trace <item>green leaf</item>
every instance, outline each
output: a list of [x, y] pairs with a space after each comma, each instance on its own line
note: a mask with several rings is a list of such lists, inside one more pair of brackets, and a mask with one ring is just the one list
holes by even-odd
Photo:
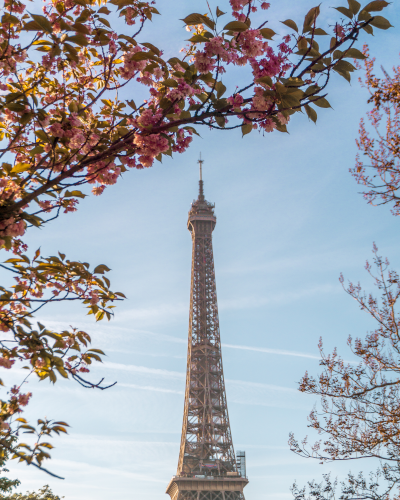
[[352, 11], [350, 9], [343, 7], [337, 7], [335, 9], [347, 17], [351, 19], [352, 19], [354, 15]]
[[321, 36], [328, 35], [328, 33], [321, 28], [316, 28], [314, 31], [314, 35]]
[[177, 64], [181, 65], [184, 69], [188, 69], [189, 65], [184, 61], [183, 61], [176, 57], [172, 57], [174, 58], [170, 58], [167, 62], [173, 67]]
[[312, 100], [313, 104], [319, 107], [324, 108], [331, 108], [331, 107], [330, 103], [324, 98], [323, 97], [319, 98], [313, 98]]
[[361, 7], [361, 4], [356, 0], [348, 0], [349, 7], [352, 13], [355, 15], [358, 13]]
[[40, 130], [36, 130], [38, 131], [35, 131], [35, 135], [41, 140], [47, 142], [48, 142], [49, 139], [47, 135], [44, 131]]
[[351, 48], [347, 50], [344, 57], [347, 57], [355, 59], [366, 59], [366, 57], [362, 52], [355, 48]]
[[137, 108], [133, 100], [129, 100], [131, 101], [126, 101], [126, 102], [133, 110], [137, 110]]
[[72, 60], [78, 63], [79, 63], [79, 58], [78, 53], [75, 47], [67, 43], [64, 43], [64, 48], [68, 53], [68, 57]]
[[252, 123], [243, 123], [241, 127], [242, 132], [242, 136], [244, 136], [251, 132], [252, 130]]
[[71, 42], [76, 44], [80, 46], [87, 46], [89, 42], [88, 41], [85, 36], [81, 33], [78, 33], [78, 34], [68, 37], [64, 40], [67, 42]]
[[337, 66], [333, 67], [334, 71], [338, 73], [338, 74], [344, 78], [350, 83], [351, 79], [351, 77], [350, 72], [336, 68], [336, 67]]
[[311, 119], [315, 124], [317, 120], [317, 114], [315, 110], [310, 106], [307, 104], [304, 106], [309, 119]]
[[286, 80], [283, 80], [286, 86], [294, 86], [299, 87], [304, 85], [304, 81], [301, 79], [297, 77], [291, 77]]
[[270, 87], [272, 88], [273, 84], [271, 77], [267, 76], [263, 76], [265, 77], [261, 77], [257, 79], [256, 78], [256, 83], [262, 83], [266, 84]]
[[136, 46], [137, 44], [137, 43], [134, 38], [130, 37], [126, 35], [119, 35], [118, 37], [119, 39], [123, 39], [131, 43]]
[[21, 92], [13, 92], [11, 93], [6, 95], [5, 98], [7, 103], [9, 103], [18, 99], [24, 96], [25, 95]]
[[13, 173], [20, 173], [30, 169], [32, 165], [31, 164], [23, 163], [17, 163], [13, 168], [11, 171]]
[[282, 125], [279, 121], [280, 120], [274, 120], [276, 124], [276, 130], [283, 133], [288, 133], [287, 127], [286, 125]]
[[369, 25], [364, 26], [363, 28], [368, 34], [372, 34], [373, 36], [373, 28]]
[[388, 28], [393, 27], [389, 21], [385, 18], [381, 16], [374, 16], [373, 20], [369, 24], [379, 29], [387, 30]]
[[196, 33], [190, 39], [186, 40], [189, 41], [193, 43], [204, 43], [210, 40], [204, 36]]
[[221, 11], [217, 5], [216, 12], [216, 14], [217, 18], [225, 14], [225, 12]]
[[52, 25], [48, 19], [42, 15], [30, 14], [31, 16], [34, 20], [43, 30], [44, 31], [48, 33], [52, 33], [53, 31]]
[[239, 21], [231, 21], [222, 29], [227, 30], [228, 30], [236, 32], [242, 32], [246, 31], [249, 27], [246, 23]]
[[160, 50], [152, 44], [150, 43], [142, 43], [141, 45], [145, 46], [146, 47], [152, 51], [158, 56], [160, 56]]
[[29, 152], [30, 156], [34, 156], [34, 155], [43, 153], [44, 149], [42, 146], [38, 145], [39, 146], [36, 146], [32, 149]]
[[139, 61], [146, 60], [151, 58], [151, 56], [149, 53], [145, 52], [138, 52], [131, 56], [130, 55], [129, 59], [135, 61]]
[[306, 15], [304, 20], [303, 31], [304, 32], [310, 31], [316, 20], [320, 12], [320, 7], [318, 6], [311, 9], [309, 11]]
[[81, 191], [77, 190], [69, 191], [67, 190], [63, 196], [66, 198], [71, 197], [75, 197], [84, 198], [88, 195], [83, 194]]
[[89, 352], [93, 352], [98, 354], [105, 355], [105, 354], [101, 349], [97, 349], [93, 348], [88, 350]]
[[298, 40], [297, 42], [297, 46], [300, 51], [306, 51], [308, 47], [308, 43], [305, 37], [301, 36]]
[[275, 31], [269, 28], [263, 28], [259, 30], [262, 36], [267, 39], [272, 40], [272, 37], [277, 34], [276, 33]]
[[371, 12], [376, 11], [381, 11], [390, 4], [384, 0], [375, 0], [366, 5], [363, 9], [363, 11]]
[[99, 21], [106, 26], [110, 28], [111, 28], [111, 26], [108, 20], [104, 18], [99, 17], [98, 20]]
[[58, 422], [54, 422], [54, 424], [59, 425], [60, 425], [68, 427], [70, 426], [65, 422], [63, 421], [56, 421]]
[[217, 97], [218, 99], [225, 93], [226, 89], [225, 85], [220, 81], [219, 80], [215, 86], [216, 91], [217, 89]]
[[101, 310], [100, 310], [96, 313], [95, 317], [97, 322], [98, 321], [99, 321], [103, 319], [105, 314], [105, 312]]
[[[196, 135], [200, 137], [201, 137], [200, 135], [194, 127], [190, 126], [184, 126], [183, 129], [189, 130]], [[118, 293], [115, 294], [118, 295]]]
[[28, 31], [41, 31], [42, 29], [39, 24], [34, 21], [30, 21], [26, 23], [25, 22], [23, 29], [23, 30]]
[[284, 107], [288, 108], [292, 108], [300, 106], [300, 102], [298, 98], [291, 94], [285, 94], [282, 98], [282, 103]]
[[6, 13], [2, 16], [1, 21], [1, 23], [14, 24], [15, 24], [19, 23], [19, 19], [15, 16], [12, 15], [8, 13]]
[[214, 29], [215, 23], [204, 15], [196, 13], [194, 13], [189, 15], [185, 18], [180, 20], [186, 23], [185, 24], [189, 26], [193, 25], [206, 24], [210, 29]]
[[[56, 368], [59, 373], [65, 378], [68, 378], [68, 374], [62, 366], [59, 366]], [[42, 446], [45, 446], [45, 444], [42, 444]], [[51, 446], [50, 444], [49, 446]]]
[[7, 104], [5, 107], [11, 111], [20, 112], [25, 110], [25, 105], [20, 103], [12, 103], [14, 102]]
[[225, 126], [225, 118], [222, 116], [214, 116], [215, 120], [219, 127], [224, 128]]
[[169, 78], [162, 82], [164, 86], [169, 87], [178, 87], [178, 82], [176, 80]]
[[76, 22], [72, 26], [73, 29], [77, 32], [88, 35], [90, 34], [90, 32], [89, 30], [84, 24]]
[[99, 265], [94, 269], [93, 274], [105, 274], [103, 273], [112, 270], [107, 266], [102, 264], [100, 265]]
[[12, 169], [12, 165], [8, 163], [2, 163], [1, 167], [9, 174], [10, 173]]
[[287, 19], [286, 21], [281, 22], [281, 23], [298, 32], [298, 28], [296, 23], [292, 20], [291, 19]]
[[340, 50], [335, 50], [333, 53], [333, 57], [334, 61], [335, 59], [339, 59], [343, 57], [343, 52]]
[[34, 116], [32, 112], [28, 112], [30, 113], [25, 113], [20, 117], [19, 122], [22, 125], [26, 125], [32, 118]]
[[353, 65], [349, 62], [344, 60], [340, 60], [335, 64], [334, 69], [336, 69], [340, 71], [344, 71], [351, 72], [355, 70], [356, 69], [354, 65]]
[[363, 10], [359, 13], [358, 17], [358, 21], [369, 21], [373, 15], [374, 14], [372, 14], [365, 10]]

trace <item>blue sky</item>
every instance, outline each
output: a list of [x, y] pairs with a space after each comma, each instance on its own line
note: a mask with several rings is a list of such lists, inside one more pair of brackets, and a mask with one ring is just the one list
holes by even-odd
[[[351, 85], [334, 75], [328, 96], [334, 110], [320, 110], [316, 127], [303, 116], [296, 116], [289, 125], [290, 134], [251, 134], [242, 139], [240, 131], [214, 133], [204, 129], [188, 151], [144, 171], [132, 171], [99, 198], [85, 198], [76, 214], [69, 214], [44, 229], [31, 232], [29, 241], [32, 251], [40, 246], [44, 256], [61, 250], [72, 259], [108, 264], [113, 287], [129, 297], [118, 308], [112, 322], [95, 324], [82, 307], [72, 306], [48, 308], [39, 319], [57, 329], [70, 325], [85, 329], [93, 336], [93, 346], [104, 349], [109, 356], [103, 366], [93, 369], [93, 378], [105, 376], [107, 382], [119, 381], [116, 387], [104, 392], [89, 391], [71, 383], [61, 382], [54, 387], [32, 381], [29, 387], [34, 393], [28, 414], [31, 419], [43, 417], [66, 420], [71, 426], [69, 436], [56, 439], [49, 468], [66, 479], [60, 482], [23, 465], [12, 463], [11, 474], [23, 481], [20, 490], [37, 489], [48, 482], [56, 493], [72, 500], [131, 499], [162, 500], [169, 480], [176, 470], [182, 423], [190, 285], [191, 237], [185, 226], [191, 201], [197, 197], [198, 157], [202, 151], [206, 198], [216, 204], [217, 225], [213, 236], [224, 367], [230, 416], [235, 449], [246, 449], [249, 484], [246, 490], [246, 499], [290, 498], [289, 488], [295, 479], [300, 485], [329, 471], [340, 476], [349, 468], [347, 464], [320, 465], [294, 456], [287, 447], [288, 433], [293, 430], [300, 439], [308, 434], [307, 416], [315, 401], [297, 392], [297, 384], [304, 372], [318, 373], [318, 338], [322, 336], [329, 352], [336, 345], [347, 360], [352, 358], [346, 347], [347, 335], [362, 336], [375, 325], [342, 290], [338, 280], [340, 271], [349, 279], [371, 286], [363, 267], [375, 240], [381, 252], [399, 270], [398, 243], [398, 223], [387, 207], [375, 208], [367, 206], [348, 170], [354, 165], [358, 124], [367, 109], [367, 95], [354, 77]], [[193, 11], [206, 12], [203, 0], [181, 1], [157, 3], [164, 17], [154, 20], [155, 33], [145, 32], [142, 40], [167, 45], [173, 56], [187, 36], [179, 19]], [[400, 4], [395, 2], [386, 11], [395, 28], [363, 39], [370, 43], [371, 52], [387, 70], [398, 63]], [[274, 0], [268, 15], [272, 29], [283, 31], [278, 22], [289, 17], [301, 24], [304, 13], [313, 6], [313, 1]], [[327, 24], [333, 24], [336, 1], [322, 3], [322, 17]], [[234, 88], [238, 76], [224, 82]], [[368, 470], [377, 464], [363, 464]], [[6, 373], [5, 382], [13, 382]]]

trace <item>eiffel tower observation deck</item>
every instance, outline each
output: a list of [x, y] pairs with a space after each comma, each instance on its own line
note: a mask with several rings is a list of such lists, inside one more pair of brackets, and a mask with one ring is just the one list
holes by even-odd
[[243, 489], [247, 484], [244, 452], [238, 452], [238, 457], [235, 456], [229, 420], [223, 370], [212, 243], [212, 233], [216, 224], [213, 205], [205, 200], [202, 176], [202, 161], [200, 156], [200, 175], [198, 199], [192, 203], [188, 219], [188, 228], [192, 236], [192, 260], [190, 310], [186, 383], [183, 423], [180, 451], [177, 472], [172, 478], [166, 490], [172, 500], [244, 500]]

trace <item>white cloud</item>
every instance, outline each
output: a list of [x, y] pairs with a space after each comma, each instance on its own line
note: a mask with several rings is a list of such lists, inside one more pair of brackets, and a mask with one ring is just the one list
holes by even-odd
[[167, 389], [151, 386], [143, 386], [136, 384], [135, 384], [118, 383], [118, 387], [123, 387], [136, 389], [148, 391], [153, 391], [157, 392], [170, 393], [175, 394], [184, 395], [184, 391], [173, 390], [171, 389]]
[[140, 373], [144, 374], [160, 376], [172, 378], [184, 378], [186, 374], [182, 372], [178, 372], [162, 369], [157, 369], [145, 367], [143, 366], [123, 364], [119, 363], [106, 362], [102, 364], [102, 368], [132, 372]]
[[228, 348], [235, 349], [252, 351], [270, 354], [274, 354], [286, 356], [292, 356], [306, 358], [315, 359], [319, 360], [321, 357], [316, 355], [294, 351], [290, 351], [279, 349], [266, 348], [258, 347], [247, 346], [228, 344], [222, 344], [224, 348]]
[[287, 291], [278, 293], [275, 292], [265, 296], [254, 296], [242, 297], [226, 300], [219, 300], [219, 309], [223, 310], [232, 309], [245, 309], [256, 308], [268, 305], [287, 304], [291, 302], [317, 295], [337, 292], [339, 288], [330, 284], [326, 284], [324, 285], [318, 285], [290, 292]]
[[[299, 394], [296, 389], [275, 385], [256, 382], [226, 379], [227, 386], [232, 393], [229, 398], [229, 402], [243, 404], [248, 404], [266, 406], [272, 406], [287, 407], [288, 405], [293, 408], [293, 405], [298, 406], [293, 400], [294, 396]], [[109, 369], [143, 374], [160, 378], [181, 379], [185, 379], [185, 373], [162, 369], [157, 369], [140, 366], [105, 362], [104, 367]], [[151, 385], [123, 383], [118, 383], [118, 387], [122, 387], [183, 395], [183, 391], [175, 390]]]

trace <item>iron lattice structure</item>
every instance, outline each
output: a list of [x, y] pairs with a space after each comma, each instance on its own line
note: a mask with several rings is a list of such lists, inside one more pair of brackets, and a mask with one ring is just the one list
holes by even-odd
[[193, 202], [188, 219], [188, 228], [192, 236], [192, 267], [187, 369], [183, 425], [177, 475], [173, 477], [167, 489], [172, 500], [244, 500], [243, 489], [248, 482], [246, 478], [239, 476], [236, 464], [228, 413], [222, 359], [212, 242], [212, 233], [216, 224], [213, 205], [205, 200], [201, 175], [202, 163], [200, 159], [200, 178], [198, 199]]

